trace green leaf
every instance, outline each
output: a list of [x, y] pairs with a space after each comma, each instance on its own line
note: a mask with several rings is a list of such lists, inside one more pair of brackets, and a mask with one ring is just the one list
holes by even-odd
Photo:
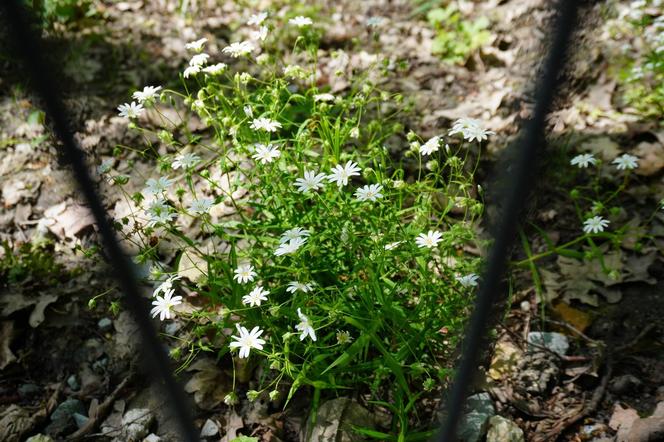
[[229, 442], [259, 442], [259, 439], [255, 437], [244, 436], [244, 435], [233, 439]]

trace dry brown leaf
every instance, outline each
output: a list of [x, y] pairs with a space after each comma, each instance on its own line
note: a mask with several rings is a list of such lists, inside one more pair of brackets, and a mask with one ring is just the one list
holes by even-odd
[[638, 174], [644, 176], [650, 176], [659, 172], [664, 166], [664, 144], [657, 142], [650, 143], [646, 142], [640, 142], [632, 153], [639, 158], [639, 167], [634, 171]]
[[186, 278], [195, 283], [207, 276], [207, 262], [198, 253], [190, 249], [188, 249], [183, 251], [178, 262], [178, 268], [177, 273], [182, 277]]
[[592, 318], [589, 314], [578, 309], [574, 308], [563, 302], [554, 304], [553, 309], [559, 316], [562, 320], [582, 332], [592, 323]]
[[618, 432], [616, 439], [618, 441], [625, 442], [634, 421], [639, 418], [638, 414], [634, 409], [628, 408], [624, 408], [619, 404], [615, 404], [613, 413], [609, 422], [609, 427]]
[[226, 395], [232, 391], [232, 381], [229, 375], [224, 373], [211, 358], [201, 358], [189, 367], [186, 371], [197, 371], [185, 386], [185, 390], [189, 393], [194, 393], [194, 401], [202, 408], [208, 410], [213, 408], [221, 403]]

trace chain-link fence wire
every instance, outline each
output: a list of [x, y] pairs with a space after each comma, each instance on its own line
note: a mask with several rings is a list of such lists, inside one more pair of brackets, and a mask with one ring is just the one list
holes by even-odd
[[[54, 133], [61, 143], [63, 159], [69, 165], [94, 218], [115, 278], [124, 294], [123, 302], [137, 324], [142, 345], [141, 358], [150, 377], [162, 385], [164, 394], [179, 425], [181, 441], [186, 442], [199, 441], [198, 433], [193, 423], [187, 399], [180, 385], [176, 382], [170, 367], [170, 361], [159, 340], [142, 297], [140, 285], [134, 265], [128, 255], [123, 251], [88, 170], [84, 155], [76, 142], [69, 124], [69, 116], [54, 75], [57, 70], [44, 55], [42, 42], [29, 12], [19, 0], [2, 0], [2, 4], [6, 29], [14, 59], [23, 62], [23, 67], [35, 96], [40, 100]], [[564, 67], [570, 39], [575, 26], [578, 3], [574, 0], [560, 0], [557, 6], [557, 16], [553, 23], [551, 44], [536, 87], [535, 105], [531, 118], [525, 122], [515, 147], [515, 154], [509, 168], [498, 181], [503, 183], [505, 191], [498, 199], [501, 215], [497, 221], [488, 226], [494, 237], [463, 345], [463, 353], [451, 388], [448, 393], [442, 427], [432, 440], [438, 442], [454, 441], [459, 423], [463, 415], [463, 408], [481, 352], [487, 348], [486, 335], [491, 310], [506, 270], [507, 261], [527, 198], [536, 178], [534, 173], [544, 138], [545, 120], [560, 82], [561, 73]]]

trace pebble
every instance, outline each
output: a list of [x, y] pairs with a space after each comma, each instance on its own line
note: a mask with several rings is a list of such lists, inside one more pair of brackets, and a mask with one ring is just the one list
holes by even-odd
[[74, 374], [73, 374], [68, 377], [66, 382], [71, 389], [71, 390], [76, 391], [80, 389], [80, 385], [76, 375]]
[[468, 410], [461, 422], [458, 433], [460, 438], [466, 442], [478, 442], [486, 431], [488, 420], [495, 415], [495, 411], [493, 401], [488, 393], [480, 393], [469, 397], [466, 402], [466, 409]]
[[112, 320], [109, 318], [105, 317], [101, 319], [100, 319], [97, 324], [100, 331], [105, 332], [110, 330], [112, 326]]
[[527, 337], [527, 341], [529, 344], [533, 344], [530, 349], [534, 351], [538, 350], [537, 346], [544, 347], [560, 356], [564, 356], [567, 352], [569, 348], [569, 341], [567, 337], [559, 333], [551, 332], [530, 332]]
[[642, 384], [642, 381], [636, 377], [630, 374], [619, 376], [612, 380], [609, 388], [611, 392], [618, 394], [629, 393], [633, 393], [637, 391]]
[[81, 428], [86, 425], [89, 419], [88, 417], [79, 413], [75, 413], [72, 415], [74, 419], [78, 428]]
[[86, 412], [84, 404], [80, 400], [71, 398], [73, 399], [68, 399], [63, 402], [55, 409], [51, 415], [51, 420], [54, 421], [67, 420], [71, 417], [76, 413], [84, 415]]
[[151, 433], [143, 439], [143, 442], [160, 442], [161, 440], [161, 438], [157, 435], [153, 433]]
[[489, 419], [489, 427], [486, 440], [488, 442], [524, 442], [525, 438], [522, 429], [517, 424], [510, 420], [500, 416], [494, 416]]
[[211, 419], [207, 419], [202, 428], [200, 435], [202, 437], [212, 437], [218, 434], [219, 432], [219, 428], [217, 424], [213, 421]]
[[154, 416], [150, 410], [146, 408], [137, 408], [129, 410], [125, 413], [122, 419], [122, 440], [129, 440], [136, 441], [141, 440], [147, 436], [149, 432], [149, 428], [154, 418]]
[[27, 384], [23, 384], [18, 387], [18, 392], [21, 397], [24, 398], [30, 397], [38, 393], [39, 393], [40, 389], [36, 384], [28, 383]]

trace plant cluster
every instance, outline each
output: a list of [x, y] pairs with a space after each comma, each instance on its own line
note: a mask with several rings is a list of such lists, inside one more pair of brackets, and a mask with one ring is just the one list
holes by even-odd
[[[149, 86], [133, 94], [134, 101], [118, 106], [119, 114], [145, 136], [146, 147], [138, 150], [157, 156], [161, 177], [148, 179], [142, 192], [123, 194], [133, 207], [132, 214], [117, 219], [117, 226], [138, 251], [137, 262], [150, 264], [154, 284], [152, 315], [166, 321], [177, 315], [195, 325], [200, 336], [213, 334], [220, 346], [192, 346], [191, 351], [207, 350], [234, 363], [236, 371], [261, 365], [260, 388], [246, 393], [251, 400], [263, 394], [275, 401], [281, 394], [287, 401], [302, 387], [313, 388], [313, 412], [322, 392], [344, 394], [355, 391], [394, 413], [393, 434], [408, 435], [417, 399], [446, 380], [452, 361], [448, 359], [461, 334], [478, 276], [480, 259], [476, 252], [479, 243], [473, 228], [484, 207], [472, 181], [477, 164], [463, 140], [480, 143], [493, 133], [484, 129], [478, 120], [459, 119], [449, 132], [424, 141], [413, 132], [405, 134], [395, 118], [405, 108], [400, 96], [379, 90], [362, 71], [349, 74], [351, 87], [342, 94], [319, 89], [318, 31], [310, 17], [299, 16], [284, 20], [261, 13], [249, 17], [246, 39], [232, 42], [218, 54], [205, 53], [206, 38], [187, 44], [193, 56], [183, 71], [184, 92]], [[180, 100], [203, 121], [210, 137], [175, 130], [160, 106]], [[415, 174], [407, 176], [399, 161], [389, 154], [388, 144], [396, 141], [419, 164]], [[270, 41], [274, 28], [296, 35], [293, 51], [282, 55]], [[123, 192], [129, 177], [113, 171], [113, 158], [99, 165], [99, 172]], [[177, 272], [161, 261], [160, 244], [171, 243], [181, 251]], [[161, 116], [162, 127], [152, 128], [139, 124], [146, 110]], [[201, 308], [180, 310], [188, 292], [205, 301]], [[236, 404], [239, 387], [226, 396], [227, 404]], [[290, 65], [283, 60], [298, 57], [303, 62]]]
[[449, 63], [463, 64], [472, 53], [490, 41], [491, 35], [487, 29], [489, 25], [489, 21], [485, 16], [472, 20], [466, 18], [454, 1], [446, 6], [430, 10], [427, 14], [428, 21], [436, 29], [436, 36], [433, 41], [432, 52], [438, 55], [445, 61]]

